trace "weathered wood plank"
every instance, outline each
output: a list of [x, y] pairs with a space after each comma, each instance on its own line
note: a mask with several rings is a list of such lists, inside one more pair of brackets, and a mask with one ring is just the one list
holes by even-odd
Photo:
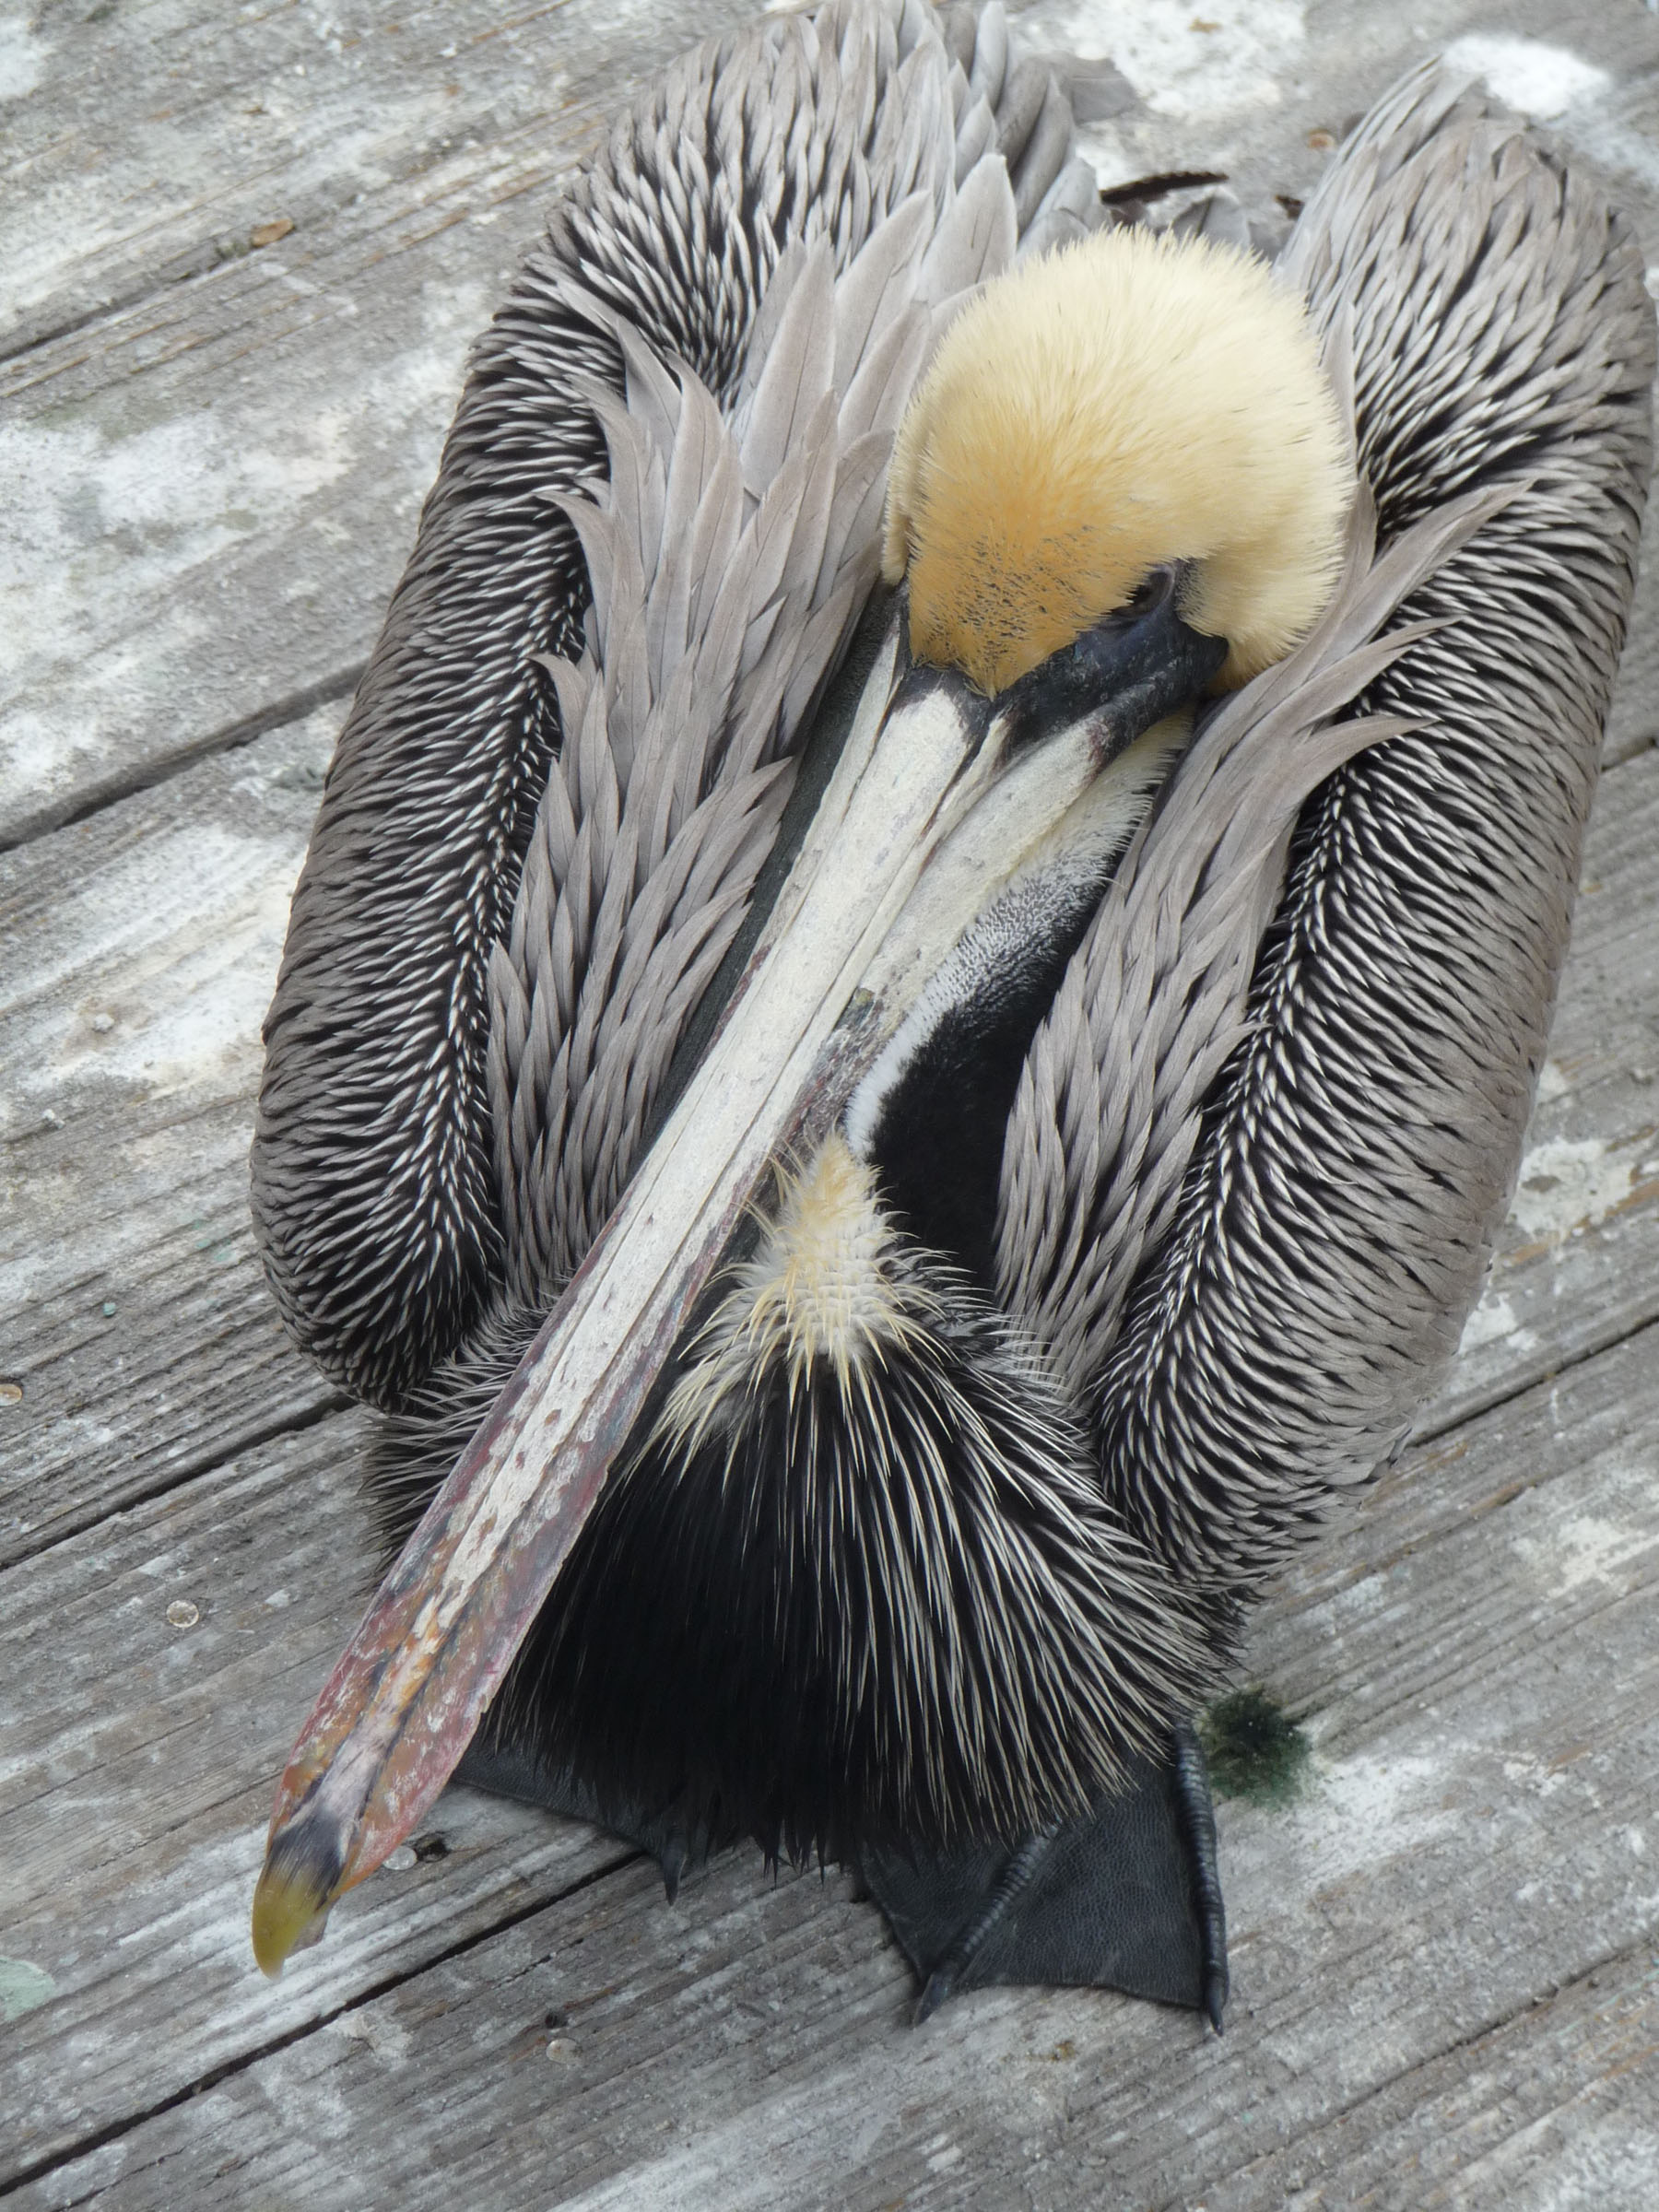
[[376, 1876], [314, 1964], [274, 1987], [253, 1966], [246, 1920], [275, 1784], [291, 1741], [362, 1604], [372, 1544], [356, 1485], [366, 1423], [356, 1414], [331, 1418], [71, 1540], [5, 1576], [0, 1613], [0, 1864], [5, 1869], [4, 1950], [48, 1980], [54, 1994], [9, 2027], [0, 2056], [0, 2176], [186, 2088], [225, 2063], [305, 2026], [630, 1855], [615, 1841], [457, 1790], [429, 1826], [449, 1847], [447, 1855]]
[[[501, 292], [553, 182], [666, 46], [747, 17], [736, 0], [677, 6], [668, 41], [657, 19], [628, 12], [613, 27], [604, 0], [527, 15], [515, 49], [490, 40], [379, 75], [393, 32], [334, 56], [317, 41], [319, 124], [299, 129], [290, 172], [301, 225], [279, 241], [29, 349], [0, 374], [0, 478], [19, 517], [10, 536], [17, 665], [0, 715], [0, 840], [29, 835], [320, 695], [347, 693], [410, 541], [470, 340]], [[1036, 43], [1104, 53], [1115, 39], [1149, 99], [1093, 127], [1088, 144], [1108, 176], [1218, 159], [1257, 202], [1305, 192], [1324, 156], [1307, 138], [1359, 112], [1398, 68], [1481, 18], [1477, 0], [1442, 1], [1423, 33], [1394, 11], [1375, 11], [1358, 39], [1347, 9], [1276, 8], [1255, 30], [1204, 32], [1205, 18], [1160, 5], [1150, 31], [1107, 6], [1031, 8], [1022, 19]], [[196, 62], [197, 0], [161, 0], [136, 21], [133, 54], [94, 73], [112, 102], [121, 172], [68, 226], [97, 267], [106, 232], [119, 264], [137, 170], [175, 171], [153, 218], [161, 271], [180, 237], [282, 196], [283, 168], [241, 183], [246, 137], [269, 118], [241, 119], [238, 103], [284, 105], [301, 80], [282, 75], [312, 33], [285, 14], [260, 18], [245, 74], [235, 32], [209, 33]], [[1659, 24], [1634, 9], [1580, 10], [1571, 29], [1592, 87], [1554, 119], [1577, 156], [1607, 178], [1659, 254], [1659, 162], [1652, 153]], [[1614, 723], [1617, 758], [1651, 740], [1658, 632], [1645, 622]], [[57, 129], [84, 48], [67, 27], [42, 39], [62, 58], [63, 100], [42, 84], [46, 134]], [[180, 143], [156, 136], [153, 71], [185, 88]], [[470, 122], [445, 151], [432, 87], [454, 81]], [[1549, 109], [1556, 77], [1514, 65], [1498, 79]], [[1527, 0], [1509, 28], [1559, 40], [1560, 12]], [[468, 0], [457, 30], [485, 21], [483, 0]]]
[[[1455, 1448], [1413, 1454], [1288, 1590], [1253, 1647], [1254, 1670], [1293, 1699], [1316, 1686], [1317, 1787], [1290, 1808], [1221, 1807], [1222, 1852], [1233, 1930], [1235, 2006], [1225, 2041], [1206, 2040], [1187, 2018], [1092, 1994], [981, 1992], [912, 2033], [904, 1968], [840, 1880], [765, 1882], [751, 1861], [723, 1862], [670, 1906], [640, 1864], [524, 1918], [57, 2170], [20, 2194], [23, 2205], [354, 2206], [418, 2194], [429, 2171], [467, 2205], [618, 2206], [1270, 2204], [1271, 2193], [1237, 2194], [1257, 2159], [1290, 2175], [1303, 2138], [1330, 2205], [1344, 2204], [1342, 2114], [1388, 2106], [1413, 2074], [1454, 2090], [1461, 2047], [1493, 2046], [1606, 1959], [1638, 1962], [1659, 1933], [1659, 1895], [1648, 1837], [1659, 1741], [1659, 1653], [1649, 1630], [1659, 1570], [1655, 1488], [1659, 1365], [1651, 1336], [1619, 1347], [1462, 1430]], [[133, 2093], [178, 2036], [206, 2055], [229, 1970], [217, 1946], [241, 1933], [203, 1912], [194, 1978], [149, 1989], [147, 2052], [119, 2053]], [[1609, 2145], [1640, 2139], [1641, 2072], [1601, 2068], [1601, 2127]], [[369, 1929], [394, 1936], [397, 1912], [368, 1900], [345, 1903], [330, 1944], [358, 1957]], [[1479, 2122], [1438, 2144], [1435, 2183], [1447, 2191], [1486, 2146]], [[40, 2045], [41, 2074], [97, 2041], [97, 2023]], [[1539, 2141], [1534, 2173], [1571, 2173], [1573, 2143]], [[1532, 2044], [1535, 2102], [1562, 2078], [1545, 2043]], [[292, 1970], [295, 1987], [338, 1972], [326, 1947]], [[126, 2022], [119, 1969], [100, 1994], [100, 2012]], [[178, 1735], [180, 1787], [192, 1789], [198, 1747]], [[249, 2030], [248, 2006], [218, 2039], [227, 2055]], [[1567, 2014], [1557, 2016], [1564, 2067], [1575, 2048]], [[157, 2007], [192, 2015], [162, 2035]], [[1392, 2107], [1408, 2140], [1410, 2099]]]
[[[0, 842], [29, 835], [252, 724], [292, 713], [299, 694], [347, 694], [406, 550], [461, 381], [465, 354], [535, 236], [550, 182], [586, 150], [633, 78], [661, 63], [660, 35], [648, 16], [623, 16], [598, 0], [542, 8], [512, 27], [477, 0], [465, 22], [494, 57], [466, 124], [425, 145], [449, 72], [434, 43], [407, 79], [414, 138], [382, 179], [361, 130], [329, 139], [331, 100], [314, 120], [317, 142], [340, 167], [339, 193], [283, 240], [15, 357], [0, 376], [0, 466], [19, 517], [11, 583], [15, 660], [0, 715]], [[236, 104], [270, 75], [254, 71], [194, 111], [192, 147], [222, 176], [243, 159]], [[194, 76], [194, 12], [185, 6], [149, 27], [153, 66]], [[747, 18], [738, 0], [688, 0], [677, 13], [685, 42]], [[295, 206], [305, 212], [310, 124], [299, 135]], [[373, 82], [340, 94], [373, 116]], [[229, 24], [206, 57], [240, 51]], [[272, 35], [308, 40], [312, 26], [276, 23]]]
[[[453, 154], [543, 126], [549, 112], [608, 95], [671, 49], [747, 19], [740, 0], [679, 0], [667, 22], [587, 0], [523, 0], [509, 17], [485, 0], [419, 0], [393, 13], [373, 0], [342, 0], [326, 14], [254, 0], [229, 14], [198, 0], [148, 0], [73, 18], [61, 9], [10, 29], [0, 96], [11, 105], [0, 169], [1, 357], [22, 351], [53, 331], [246, 253], [251, 232], [275, 218], [312, 230], [368, 190], [431, 170]], [[1138, 26], [1113, 5], [1017, 5], [1010, 10], [1029, 43], [1055, 53], [1117, 53], [1142, 98], [1095, 132], [1102, 168], [1144, 174], [1190, 156], [1192, 133], [1268, 190], [1304, 190], [1318, 168], [1302, 129], [1276, 145], [1259, 115], [1288, 99], [1339, 128], [1350, 74], [1379, 79], [1418, 52], [1453, 43], [1489, 12], [1467, 1], [1355, 25], [1348, 8], [1280, 7], [1253, 24], [1183, 18], [1178, 7], [1145, 7]], [[1630, 82], [1656, 61], [1652, 28], [1629, 9], [1580, 11], [1566, 31], [1581, 62], [1616, 79], [1614, 100], [1570, 102], [1563, 130], [1606, 167], [1653, 180], [1625, 144]], [[1533, 3], [1505, 7], [1497, 63], [1529, 35], [1561, 52], [1562, 10]], [[1525, 77], [1544, 113], [1578, 81], [1558, 63]], [[88, 159], [87, 116], [97, 115], [97, 158]]]
[[28, 500], [12, 594], [17, 644], [0, 722], [0, 837], [14, 842], [267, 721], [291, 718], [299, 693], [347, 698], [408, 546], [460, 380], [464, 354], [535, 223], [524, 207], [505, 252], [481, 225], [498, 211], [436, 178], [413, 207], [374, 206], [139, 305], [100, 331], [95, 362], [84, 333], [12, 366], [33, 379], [27, 409], [11, 406], [2, 432], [7, 478]]
[[[337, 711], [325, 710], [0, 859], [0, 1182], [7, 1205], [0, 1232], [0, 1379], [22, 1384], [23, 1402], [0, 1405], [0, 1560], [10, 1559], [335, 1402], [284, 1340], [264, 1288], [246, 1217], [246, 1151], [259, 1065], [259, 1027], [274, 982], [288, 892], [300, 863]], [[1659, 754], [1650, 753], [1609, 775], [1592, 826], [1583, 895], [1522, 1184], [1487, 1294], [1449, 1386], [1425, 1418], [1438, 1430], [1659, 1314]]]
[[1361, 2104], [1207, 2193], [1209, 2212], [1557, 2212], [1572, 2205], [1639, 2212], [1651, 2204], [1659, 2170], [1659, 1961], [1645, 1943], [1513, 2019], [1389, 2083]]
[[254, 1253], [247, 1207], [246, 1157], [260, 1064], [260, 1024], [273, 987], [290, 896], [338, 716], [325, 711], [0, 861], [0, 1379], [22, 1387], [21, 1402], [0, 1404], [0, 1561], [337, 1402], [284, 1337]]
[[[18, 354], [47, 335], [249, 252], [250, 233], [277, 218], [312, 231], [368, 193], [426, 177], [452, 161], [480, 174], [492, 147], [548, 133], [548, 120], [624, 83], [658, 60], [662, 34], [643, 13], [590, 0], [522, 0], [509, 12], [490, 0], [421, 0], [395, 9], [371, 0], [333, 0], [325, 11], [260, 0], [230, 9], [206, 0], [147, 0], [75, 16], [56, 8], [8, 31], [8, 124], [0, 160], [0, 263], [8, 277], [0, 310], [0, 358]], [[684, 44], [743, 18], [739, 0], [678, 0], [674, 30]], [[97, 155], [88, 158], [87, 118], [96, 116]]]

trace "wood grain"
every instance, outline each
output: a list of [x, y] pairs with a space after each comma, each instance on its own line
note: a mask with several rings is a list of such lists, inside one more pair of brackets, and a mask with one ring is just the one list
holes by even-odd
[[[1146, 2205], [1210, 2201], [1306, 2136], [1331, 2204], [1344, 2204], [1342, 2114], [1387, 2105], [1414, 2073], [1445, 2095], [1460, 2053], [1551, 2007], [1607, 1961], [1626, 1974], [1659, 1934], [1659, 1893], [1647, 1844], [1659, 1735], [1659, 1656], [1649, 1629], [1659, 1577], [1659, 1357], [1639, 1337], [1409, 1457], [1284, 1594], [1253, 1646], [1253, 1673], [1308, 1712], [1316, 1779], [1303, 1801], [1276, 1812], [1223, 1805], [1220, 1840], [1232, 1932], [1234, 2005], [1224, 2041], [1206, 2039], [1190, 2018], [1098, 1994], [992, 1991], [957, 2001], [921, 2031], [907, 2026], [912, 1984], [873, 1911], [812, 1874], [771, 1883], [748, 1853], [721, 1863], [668, 1906], [651, 1868], [637, 1862], [415, 1973], [40, 2181], [23, 2204], [358, 2206], [416, 2197], [431, 2171], [463, 2202], [502, 2206]], [[256, 1985], [235, 2002], [241, 1918], [221, 1910], [241, 1799], [201, 1770], [231, 1754], [173, 1727], [179, 1806], [204, 1809], [155, 1855], [190, 1869], [135, 1939], [138, 1957], [95, 1985], [47, 2049], [90, 2051], [76, 2094], [109, 2081], [134, 2101], [176, 2082], [179, 2058], [206, 2069], [288, 2025], [308, 1987], [333, 2012], [380, 1943], [390, 1965], [471, 1924], [466, 1895], [341, 1908], [341, 1927], [261, 2007]], [[1641, 2073], [1596, 2074], [1603, 2134], [1641, 2126]], [[184, 1508], [164, 1557], [182, 1571], [134, 1584], [152, 1609], [173, 1586], [216, 1594], [189, 1556]], [[119, 1730], [150, 1743], [157, 1730], [142, 1688]], [[233, 1556], [264, 1564], [265, 1540], [251, 1527]], [[1561, 2064], [1583, 2072], [1583, 2046], [1560, 2027]], [[207, 1866], [216, 1876], [194, 1915], [183, 1903]], [[125, 2024], [144, 2015], [149, 2047], [135, 2054]], [[222, 1636], [245, 1615], [214, 1599]], [[44, 1586], [44, 1561], [14, 1571]]]
[[86, 822], [0, 857], [0, 1065], [7, 1070], [0, 1115], [0, 1365], [23, 1399], [0, 1406], [0, 1560], [14, 1558], [337, 1402], [282, 1335], [254, 1251], [246, 1197], [247, 1153], [260, 1061], [260, 1025], [274, 982], [290, 898], [337, 719], [325, 712], [195, 768]]
[[[14, 665], [0, 698], [0, 842], [29, 836], [324, 699], [347, 697], [408, 547], [472, 340], [537, 231], [547, 195], [641, 75], [699, 34], [747, 19], [736, 0], [677, 8], [671, 41], [651, 11], [586, 0], [526, 9], [509, 29], [482, 0], [441, 15], [429, 7], [394, 33], [373, 10], [345, 11], [326, 38], [296, 9], [268, 9], [220, 34], [195, 0], [158, 0], [121, 30], [41, 35], [37, 168], [18, 164], [10, 254], [41, 293], [52, 331], [0, 366], [0, 464], [26, 518], [11, 550]], [[1227, 57], [1091, 130], [1088, 144], [1108, 176], [1206, 162], [1228, 169], [1253, 206], [1306, 194], [1326, 154], [1308, 145], [1360, 111], [1381, 84], [1485, 12], [1442, 0], [1418, 27], [1397, 11], [1332, 9], [1298, 41], [1285, 4], [1241, 86]], [[1659, 258], [1659, 163], [1650, 156], [1659, 24], [1641, 9], [1579, 7], [1574, 37], [1606, 85], [1552, 120], [1580, 164], [1606, 181]], [[66, 186], [59, 265], [33, 261], [41, 177], [87, 159], [75, 119], [101, 97], [115, 158]], [[1105, 51], [1119, 16], [1084, 0], [1020, 16], [1035, 43]], [[1652, 668], [1641, 640], [1610, 740], [1620, 759], [1653, 735]], [[280, 240], [170, 282], [175, 247], [190, 266], [253, 216], [296, 221]], [[1531, 1], [1505, 9], [1506, 33], [1559, 38], [1559, 11]], [[93, 313], [100, 288], [126, 303]]]
[[274, 1789], [291, 1740], [363, 1604], [372, 1545], [356, 1490], [365, 1424], [353, 1413], [274, 1443], [57, 1547], [6, 1577], [0, 1665], [0, 1862], [6, 1868], [5, 1949], [51, 1979], [55, 1994], [10, 2026], [0, 2052], [0, 2177], [189, 2088], [228, 2063], [319, 2023], [366, 1994], [632, 1854], [613, 1841], [464, 1792], [452, 1792], [425, 1834], [441, 1836], [448, 1853], [377, 1877], [341, 1906], [326, 1944], [275, 1986], [253, 1967], [246, 1924]]
[[[46, 9], [13, 34], [12, 69], [33, 81], [10, 116], [0, 165], [0, 260], [11, 276], [0, 315], [0, 359], [27, 351], [54, 332], [83, 327], [114, 308], [261, 250], [256, 235], [277, 224], [313, 233], [387, 189], [417, 190], [435, 174], [498, 176], [511, 147], [525, 182], [544, 182], [614, 101], [617, 87], [659, 62], [663, 29], [646, 8], [593, 0], [521, 0], [509, 11], [487, 0], [418, 0], [394, 8], [379, 0], [332, 0], [326, 10], [265, 0], [229, 9], [207, 0], [142, 0], [142, 5]], [[674, 34], [684, 44], [735, 26], [749, 12], [733, 0], [690, 0], [675, 10]]]

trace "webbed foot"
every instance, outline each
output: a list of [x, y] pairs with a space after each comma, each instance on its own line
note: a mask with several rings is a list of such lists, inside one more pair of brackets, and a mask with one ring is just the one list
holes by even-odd
[[517, 1746], [481, 1744], [476, 1737], [455, 1770], [455, 1782], [601, 1828], [644, 1851], [657, 1862], [668, 1900], [674, 1902], [682, 1875], [705, 1864], [710, 1853], [710, 1839], [695, 1832], [670, 1809], [656, 1815], [637, 1807], [602, 1806], [595, 1794], [567, 1769], [548, 1766]]
[[942, 1854], [865, 1849], [861, 1858], [862, 1874], [924, 1983], [915, 2018], [923, 2021], [952, 1993], [993, 1983], [1100, 1986], [1202, 2010], [1218, 2034], [1228, 1992], [1225, 1917], [1217, 1866], [1214, 1820], [1204, 1756], [1190, 1727], [1176, 1730], [1166, 1762], [1138, 1761], [1124, 1790], [1100, 1801], [1089, 1814], [1015, 1843], [973, 1842]]

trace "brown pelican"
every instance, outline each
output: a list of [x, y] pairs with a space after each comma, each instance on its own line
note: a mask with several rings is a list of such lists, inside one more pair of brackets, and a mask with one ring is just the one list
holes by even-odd
[[1221, 2011], [1227, 1967], [1207, 1792], [1190, 1715], [1225, 1674], [1245, 1604], [1329, 1503], [1393, 1453], [1456, 1343], [1512, 1182], [1543, 1044], [1630, 585], [1649, 463], [1653, 316], [1625, 227], [1548, 154], [1430, 71], [1387, 95], [1337, 155], [1279, 261], [1107, 226], [1047, 71], [1010, 69], [1001, 13], [840, 0], [678, 64], [574, 184], [478, 350], [418, 538], [332, 766], [269, 1021], [253, 1182], [267, 1270], [289, 1327], [328, 1371], [387, 1413], [376, 1487], [394, 1565], [285, 1775], [255, 1911], [255, 1949], [272, 1969], [399, 1840], [452, 1771], [608, 1822], [677, 1866], [732, 1837], [855, 1862], [926, 1982], [924, 2002], [989, 1978], [1103, 1983]]

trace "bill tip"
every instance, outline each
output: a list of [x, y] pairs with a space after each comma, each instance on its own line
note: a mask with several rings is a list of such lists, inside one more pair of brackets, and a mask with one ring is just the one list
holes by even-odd
[[255, 1889], [251, 1918], [251, 1938], [255, 1959], [262, 1971], [272, 1980], [278, 1978], [288, 1957], [320, 1940], [340, 1884], [323, 1877], [307, 1853], [283, 1849], [288, 1838], [280, 1838], [272, 1843]]

